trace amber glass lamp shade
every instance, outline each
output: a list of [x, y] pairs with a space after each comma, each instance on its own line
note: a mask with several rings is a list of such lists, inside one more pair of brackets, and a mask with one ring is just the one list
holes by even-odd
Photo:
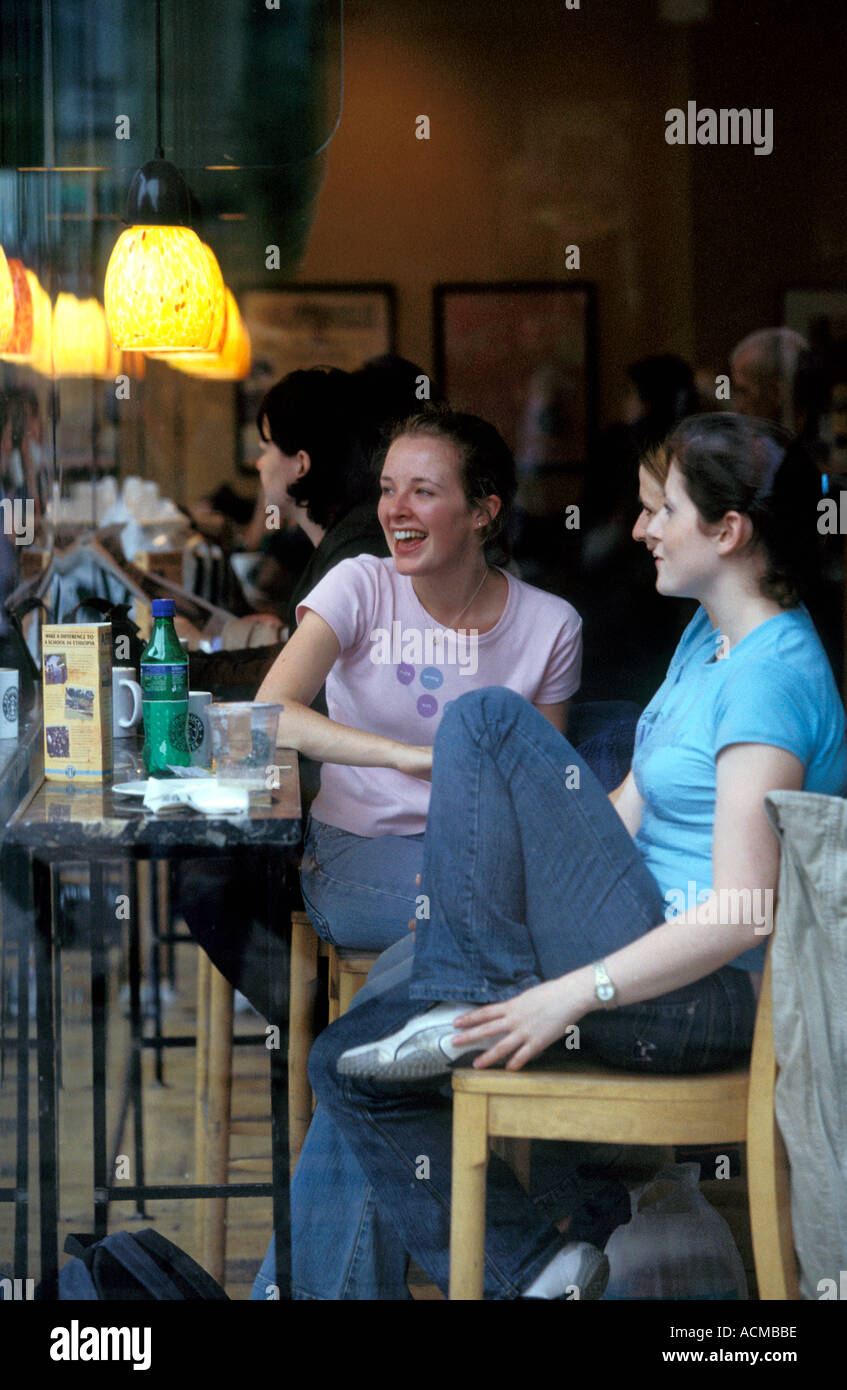
[[163, 159], [153, 159], [137, 170], [130, 185], [126, 216], [128, 229], [121, 234], [112, 252], [106, 274], [104, 299], [108, 324], [115, 346], [126, 351], [166, 352], [210, 349], [219, 312], [223, 286], [216, 260], [189, 225], [191, 214], [189, 190], [177, 167]]
[[37, 372], [47, 377], [52, 377], [53, 371], [52, 331], [53, 310], [49, 294], [41, 285], [35, 273], [27, 269], [26, 276], [33, 308], [33, 337], [31, 350], [26, 363]]
[[113, 349], [110, 339], [103, 308], [95, 298], [80, 300], [70, 293], [59, 293], [53, 311], [53, 364], [55, 377], [103, 377], [111, 370]]
[[5, 360], [16, 362], [26, 362], [32, 350], [33, 338], [33, 300], [26, 269], [20, 260], [14, 258], [7, 260], [14, 296], [14, 320], [12, 334], [5, 349], [0, 355]]
[[250, 338], [242, 319], [234, 295], [226, 288], [226, 329], [224, 341], [220, 352], [172, 354], [166, 359], [169, 364], [190, 375], [211, 380], [228, 381], [244, 380], [249, 374], [252, 358]]
[[5, 252], [0, 245], [0, 351], [5, 351], [13, 335], [15, 323], [15, 299], [13, 282]]
[[150, 357], [159, 358], [180, 369], [184, 360], [195, 359], [199, 362], [214, 360], [222, 349], [226, 335], [227, 292], [218, 261], [210, 247], [205, 243], [200, 243], [204, 255], [213, 287], [213, 312], [212, 325], [208, 347], [204, 350], [181, 351], [177, 349], [149, 351]]
[[108, 324], [116, 345], [123, 350], [166, 351], [208, 349], [215, 321], [215, 286], [208, 258], [196, 233], [185, 227], [136, 225], [122, 233], [112, 253], [107, 270], [105, 284], [105, 301]]
[[208, 350], [216, 354], [222, 351], [225, 339], [227, 322], [227, 298], [228, 294], [217, 258], [211, 248], [205, 243], [201, 243], [206, 254], [214, 286], [214, 315]]

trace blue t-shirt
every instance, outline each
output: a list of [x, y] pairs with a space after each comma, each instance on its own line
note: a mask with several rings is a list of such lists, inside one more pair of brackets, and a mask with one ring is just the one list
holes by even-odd
[[[664, 681], [639, 720], [632, 766], [636, 785], [645, 805], [635, 841], [664, 896], [671, 916], [703, 901], [712, 886], [712, 844], [716, 789], [716, 758], [723, 748], [736, 743], [762, 743], [785, 749], [801, 760], [804, 770], [803, 790], [843, 796], [847, 787], [847, 750], [844, 712], [828, 661], [807, 610], [802, 605], [764, 621], [718, 660], [723, 641], [701, 606], [683, 633]], [[760, 971], [764, 965], [767, 925], [761, 893], [750, 893], [747, 919], [762, 926], [763, 942], [732, 961], [733, 966]]]

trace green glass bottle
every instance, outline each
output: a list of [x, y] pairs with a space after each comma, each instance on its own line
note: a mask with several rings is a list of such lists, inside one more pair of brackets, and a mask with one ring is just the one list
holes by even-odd
[[188, 658], [179, 641], [173, 623], [175, 609], [174, 600], [161, 599], [152, 601], [154, 623], [152, 635], [141, 656], [140, 679], [145, 737], [142, 754], [145, 771], [152, 777], [169, 777], [175, 775], [168, 769], [172, 766], [187, 767], [190, 763], [187, 735], [188, 697]]

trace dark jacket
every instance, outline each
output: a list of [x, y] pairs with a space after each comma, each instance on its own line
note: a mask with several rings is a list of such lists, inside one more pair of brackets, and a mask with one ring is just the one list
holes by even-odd
[[376, 506], [372, 503], [363, 503], [355, 507], [340, 521], [328, 530], [303, 571], [291, 595], [287, 617], [290, 634], [296, 629], [296, 608], [326, 574], [343, 559], [357, 556], [364, 553], [380, 557], [387, 557], [389, 552], [382, 529], [377, 518]]

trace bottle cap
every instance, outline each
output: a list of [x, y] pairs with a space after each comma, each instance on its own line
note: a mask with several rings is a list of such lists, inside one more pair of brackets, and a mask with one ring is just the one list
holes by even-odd
[[159, 617], [173, 617], [175, 614], [175, 602], [171, 599], [154, 599], [152, 602], [152, 613], [154, 618]]

